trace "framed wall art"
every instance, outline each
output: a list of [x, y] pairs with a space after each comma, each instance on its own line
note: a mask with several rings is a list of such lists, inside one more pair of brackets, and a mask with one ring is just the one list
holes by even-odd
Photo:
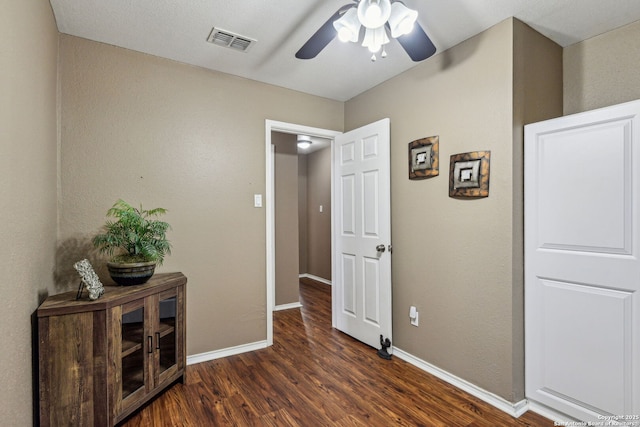
[[409, 179], [415, 180], [419, 179], [423, 179], [439, 175], [439, 135], [420, 139], [410, 142], [408, 147]]
[[450, 157], [449, 184], [449, 196], [456, 198], [481, 198], [488, 197], [489, 192], [490, 159], [491, 151], [477, 151], [467, 153], [455, 154]]

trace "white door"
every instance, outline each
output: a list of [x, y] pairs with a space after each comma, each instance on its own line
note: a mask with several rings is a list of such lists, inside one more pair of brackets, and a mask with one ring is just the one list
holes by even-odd
[[392, 329], [391, 308], [391, 271], [390, 182], [390, 119], [384, 119], [336, 137], [334, 144], [334, 216], [333, 305], [334, 327], [371, 346], [380, 348], [380, 335], [391, 340]]
[[[640, 413], [640, 211], [640, 101], [638, 101], [525, 126], [525, 309], [526, 393], [528, 399], [584, 421], [601, 422], [609, 417], [638, 417]], [[624, 425], [640, 425], [639, 418], [617, 418]]]

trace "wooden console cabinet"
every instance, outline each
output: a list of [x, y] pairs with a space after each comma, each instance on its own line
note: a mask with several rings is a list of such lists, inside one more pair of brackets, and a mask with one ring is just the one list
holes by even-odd
[[177, 380], [185, 381], [185, 329], [186, 277], [180, 273], [155, 274], [146, 284], [131, 286], [106, 286], [104, 296], [92, 302], [86, 297], [77, 301], [75, 291], [48, 297], [38, 309], [40, 426], [112, 426], [120, 422], [153, 397]]

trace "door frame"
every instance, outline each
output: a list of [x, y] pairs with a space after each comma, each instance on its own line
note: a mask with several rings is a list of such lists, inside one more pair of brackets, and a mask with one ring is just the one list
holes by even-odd
[[[265, 124], [265, 162], [266, 180], [264, 205], [266, 209], [266, 324], [267, 346], [271, 346], [273, 342], [273, 313], [275, 305], [275, 218], [274, 201], [275, 187], [273, 154], [271, 140], [271, 133], [275, 131], [288, 134], [301, 134], [329, 139], [331, 140], [331, 164], [332, 168], [331, 179], [331, 195], [332, 203], [331, 216], [333, 220], [333, 208], [334, 186], [333, 173], [334, 151], [334, 138], [343, 132], [266, 119]], [[332, 219], [331, 241], [331, 259], [333, 260], [334, 254], [333, 231], [334, 224]], [[332, 312], [332, 324], [335, 324], [333, 317]], [[333, 262], [332, 264], [332, 277], [333, 275]]]

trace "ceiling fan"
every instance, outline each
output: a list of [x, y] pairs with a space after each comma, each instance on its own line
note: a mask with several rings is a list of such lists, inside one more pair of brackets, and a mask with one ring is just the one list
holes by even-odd
[[417, 22], [417, 11], [409, 9], [400, 0], [353, 0], [356, 4], [349, 4], [341, 7], [317, 30], [295, 55], [299, 59], [310, 59], [316, 57], [337, 35], [341, 41], [358, 43], [362, 39], [362, 46], [367, 47], [372, 54], [372, 61], [376, 60], [376, 54], [381, 51], [381, 57], [386, 57], [385, 45], [390, 41], [389, 35], [398, 41], [413, 61], [417, 62], [428, 58], [436, 52], [436, 47], [422, 28]]

